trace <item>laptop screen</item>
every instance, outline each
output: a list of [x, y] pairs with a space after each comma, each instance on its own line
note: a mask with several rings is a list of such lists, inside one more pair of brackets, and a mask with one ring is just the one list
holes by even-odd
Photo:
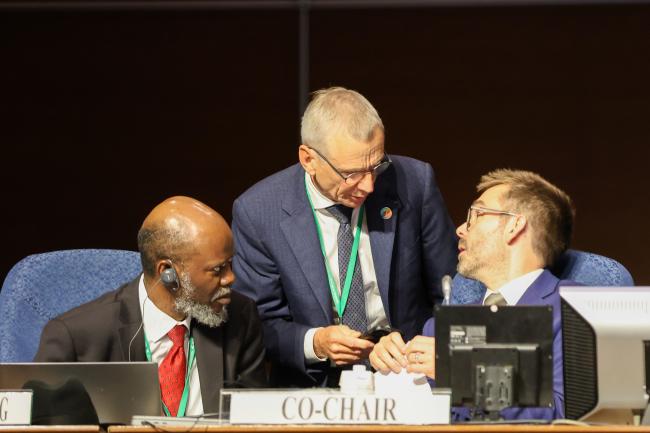
[[54, 363], [8, 363], [0, 364], [0, 389], [34, 389], [32, 420], [32, 424], [92, 424], [95, 419], [101, 424], [130, 424], [133, 415], [162, 415], [157, 364], [152, 362], [69, 363], [58, 362]]

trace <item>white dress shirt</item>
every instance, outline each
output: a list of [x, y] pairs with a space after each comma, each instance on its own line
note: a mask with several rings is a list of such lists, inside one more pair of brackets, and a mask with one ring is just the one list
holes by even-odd
[[537, 269], [512, 280], [500, 287], [498, 290], [494, 291], [487, 289], [482, 302], [490, 295], [494, 293], [501, 293], [508, 305], [512, 306], [517, 304], [525, 292], [530, 286], [542, 273], [544, 269]]
[[[358, 259], [362, 276], [365, 298], [368, 329], [383, 328], [388, 327], [389, 323], [383, 305], [377, 282], [368, 231], [365, 211], [364, 213], [358, 251]], [[323, 239], [324, 247], [330, 271], [340, 295], [341, 291], [339, 274], [338, 251], [338, 230], [340, 225], [336, 218], [332, 216], [326, 208], [337, 204], [323, 195], [314, 184], [310, 176], [305, 172], [306, 185], [320, 225]], [[311, 328], [305, 335], [304, 346], [305, 358], [308, 364], [325, 360], [317, 357], [314, 351], [313, 344], [314, 334], [318, 328]], [[351, 227], [355, 230], [360, 208], [354, 208], [351, 219]]]
[[[152, 361], [160, 365], [174, 344], [166, 334], [177, 325], [184, 325], [187, 329], [185, 336], [184, 348], [186, 357], [189, 355], [189, 333], [191, 320], [188, 316], [185, 320], [178, 322], [174, 319], [159, 309], [148, 297], [144, 284], [143, 276], [141, 276], [139, 284], [139, 298], [145, 335], [148, 341], [152, 356]], [[196, 357], [190, 369], [189, 395], [185, 415], [190, 416], [197, 416], [203, 414], [203, 408], [197, 363]]]

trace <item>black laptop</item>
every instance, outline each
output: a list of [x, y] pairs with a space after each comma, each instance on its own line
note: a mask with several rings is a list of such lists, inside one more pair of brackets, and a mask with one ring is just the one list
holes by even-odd
[[0, 389], [30, 389], [34, 391], [32, 408], [32, 424], [64, 425], [69, 424], [130, 424], [133, 415], [162, 416], [157, 364], [152, 362], [107, 362], [105, 363], [8, 363], [0, 364]]

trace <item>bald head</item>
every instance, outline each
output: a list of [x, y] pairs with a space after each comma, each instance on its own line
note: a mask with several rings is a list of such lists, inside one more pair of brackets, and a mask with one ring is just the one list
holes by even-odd
[[138, 246], [141, 256], [144, 273], [148, 276], [153, 276], [156, 272], [156, 263], [161, 260], [171, 260], [176, 263], [182, 263], [196, 253], [199, 246], [210, 240], [222, 239], [228, 242], [232, 237], [230, 229], [224, 218], [211, 208], [203, 203], [190, 197], [178, 196], [167, 199], [155, 207], [145, 219], [138, 234]]

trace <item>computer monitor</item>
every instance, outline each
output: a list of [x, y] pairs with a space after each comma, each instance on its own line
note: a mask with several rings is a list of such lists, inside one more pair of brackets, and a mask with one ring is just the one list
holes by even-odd
[[572, 419], [630, 424], [634, 422], [634, 417], [647, 408], [650, 385], [650, 287], [583, 287], [560, 287], [563, 333], [564, 357], [565, 417]]
[[436, 386], [452, 388], [452, 405], [479, 408], [490, 418], [496, 419], [500, 410], [509, 407], [553, 407], [553, 351], [552, 308], [548, 306], [513, 306], [507, 307], [467, 305], [437, 306], [435, 312], [436, 354]]

